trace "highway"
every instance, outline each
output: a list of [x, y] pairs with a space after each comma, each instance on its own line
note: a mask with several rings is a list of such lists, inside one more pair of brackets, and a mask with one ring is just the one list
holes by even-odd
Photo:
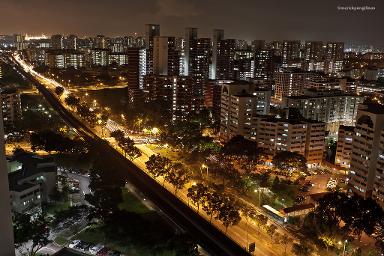
[[113, 163], [115, 168], [121, 170], [120, 173], [124, 175], [124, 178], [135, 186], [165, 214], [176, 223], [190, 234], [198, 243], [212, 255], [216, 255], [220, 256], [231, 255], [236, 256], [249, 255], [245, 250], [219, 230], [181, 201], [165, 188], [160, 185], [132, 162], [127, 159], [117, 151], [107, 142], [101, 139], [90, 129], [65, 108], [55, 94], [46, 88], [39, 80], [35, 78], [33, 71], [26, 69], [19, 64], [13, 57], [12, 60], [20, 72], [28, 79], [32, 82], [49, 103], [65, 121], [69, 125], [76, 129], [91, 145], [101, 153], [101, 155]]

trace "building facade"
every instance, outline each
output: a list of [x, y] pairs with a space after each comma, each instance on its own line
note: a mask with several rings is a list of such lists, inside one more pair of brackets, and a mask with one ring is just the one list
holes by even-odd
[[351, 191], [365, 198], [372, 197], [383, 205], [383, 199], [384, 199], [382, 183], [383, 171], [383, 161], [384, 157], [383, 152], [383, 146], [384, 112], [383, 106], [375, 104], [371, 104], [369, 105], [360, 105], [356, 119], [356, 125], [352, 143], [352, 153], [349, 176], [349, 186]]
[[247, 138], [253, 137], [252, 130], [254, 126], [253, 118], [257, 115], [264, 115], [269, 114], [271, 93], [269, 90], [259, 89], [254, 85], [246, 82], [235, 82], [227, 84], [222, 84], [221, 92], [220, 129], [220, 137], [224, 140], [228, 140], [237, 135], [241, 135]]
[[254, 121], [255, 124], [253, 134], [254, 132], [254, 137], [250, 139], [255, 140], [260, 148], [272, 154], [276, 153], [278, 151], [286, 151], [295, 152], [303, 156], [307, 159], [307, 163], [310, 168], [321, 164], [323, 158], [325, 142], [325, 124], [321, 122], [306, 120], [293, 120], [277, 118], [269, 116], [257, 116]]
[[317, 90], [305, 90], [305, 95], [297, 96], [284, 97], [282, 105], [286, 107], [290, 107], [297, 108], [302, 116], [307, 119], [315, 120], [325, 122], [327, 126], [327, 130], [333, 133], [337, 132], [339, 125], [354, 125], [359, 103], [363, 102], [364, 97], [356, 95], [344, 93], [338, 90], [319, 91]]
[[289, 96], [297, 96], [303, 94], [303, 90], [310, 79], [317, 75], [311, 72], [306, 72], [302, 70], [298, 69], [290, 69], [275, 73], [275, 93], [274, 98], [280, 102], [284, 97]]
[[20, 94], [17, 89], [11, 88], [3, 88], [5, 89], [0, 89], [1, 100], [2, 104], [2, 111], [3, 121], [5, 126], [12, 126], [14, 125], [16, 121], [20, 120], [22, 116], [22, 112]]
[[354, 135], [354, 127], [352, 126], [348, 126], [340, 125], [338, 133], [337, 147], [336, 152], [335, 160], [335, 164], [340, 166], [341, 167], [349, 169], [351, 160], [353, 135]]

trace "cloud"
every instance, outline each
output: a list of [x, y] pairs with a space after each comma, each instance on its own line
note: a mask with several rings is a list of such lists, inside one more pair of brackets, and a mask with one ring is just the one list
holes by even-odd
[[193, 16], [197, 16], [202, 14], [202, 9], [200, 9], [196, 3], [192, 0], [187, 1], [177, 0], [158, 0], [157, 3], [158, 9], [158, 11], [157, 15], [161, 17], [162, 16], [169, 17], [167, 16], [176, 17], [180, 17], [187, 18]]

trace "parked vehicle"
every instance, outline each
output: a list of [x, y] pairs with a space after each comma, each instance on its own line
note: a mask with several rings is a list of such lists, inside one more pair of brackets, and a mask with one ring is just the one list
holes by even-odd
[[93, 255], [95, 255], [101, 250], [104, 248], [104, 245], [100, 244], [98, 244], [94, 246], [90, 248], [89, 247], [89, 252]]
[[82, 241], [80, 240], [74, 240], [67, 246], [70, 248], [74, 248]]

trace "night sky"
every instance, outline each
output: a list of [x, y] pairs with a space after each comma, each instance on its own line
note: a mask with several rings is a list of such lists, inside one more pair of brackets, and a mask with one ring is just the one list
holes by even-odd
[[[378, 46], [384, 46], [384, 0], [378, 0], [269, 0], [265, 1], [257, 0], [60, 0], [0, 0], [0, 34], [25, 33], [31, 34], [74, 33], [80, 36], [86, 35], [103, 34], [108, 36], [129, 35], [135, 32], [142, 34], [144, 30], [144, 23], [157, 23], [161, 25], [161, 35], [169, 35], [182, 36], [185, 27], [189, 26], [198, 27], [200, 36], [205, 37], [211, 36], [211, 29], [216, 28], [225, 28], [225, 38], [231, 38], [276, 40], [287, 39], [314, 40], [338, 40], [349, 42], [372, 44]], [[377, 9], [373, 11], [343, 11], [337, 10], [337, 6], [372, 6]]]

